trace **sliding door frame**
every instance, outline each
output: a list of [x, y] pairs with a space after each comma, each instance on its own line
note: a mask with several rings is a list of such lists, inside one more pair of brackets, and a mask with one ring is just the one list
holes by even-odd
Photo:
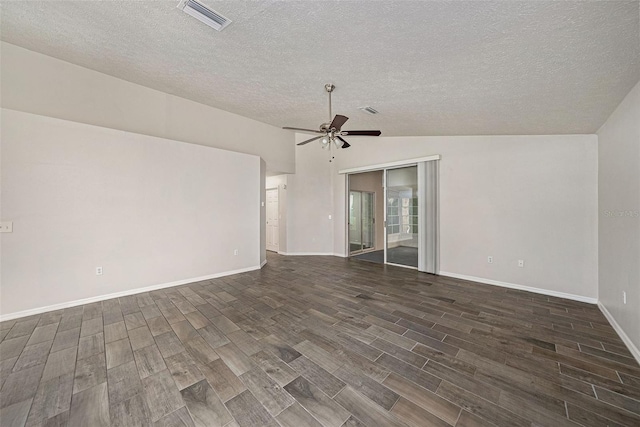
[[[367, 166], [358, 167], [339, 170], [338, 173], [346, 175], [346, 198], [345, 202], [346, 210], [346, 254], [350, 257], [349, 232], [349, 211], [350, 175], [359, 173], [383, 170], [384, 219], [384, 264], [422, 271], [421, 268], [425, 268], [422, 254], [428, 249], [427, 246], [434, 245], [435, 248], [439, 239], [439, 234], [438, 227], [436, 227], [436, 235], [428, 239], [426, 235], [426, 229], [424, 226], [427, 220], [427, 213], [425, 207], [426, 197], [419, 197], [419, 210], [422, 214], [418, 217], [419, 225], [418, 229], [419, 233], [418, 243], [419, 256], [418, 267], [388, 263], [387, 258], [387, 170], [416, 166], [418, 167], [418, 180], [425, 178], [425, 172], [420, 166], [421, 163], [431, 161], [437, 161], [441, 159], [441, 155], [434, 155], [424, 157]], [[427, 194], [428, 189], [419, 187], [418, 191], [419, 195], [423, 195]], [[438, 274], [438, 252], [436, 249], [436, 257], [435, 274]], [[439, 210], [439, 202], [436, 205], [437, 213]], [[429, 220], [438, 220], [436, 213], [436, 217]]]

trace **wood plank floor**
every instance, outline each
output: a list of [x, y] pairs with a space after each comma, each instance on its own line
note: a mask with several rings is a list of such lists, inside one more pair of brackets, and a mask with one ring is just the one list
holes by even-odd
[[286, 257], [270, 254], [263, 270], [51, 312], [0, 324], [0, 424], [4, 426], [327, 426], [640, 426], [640, 368], [596, 306], [364, 262], [332, 257]]

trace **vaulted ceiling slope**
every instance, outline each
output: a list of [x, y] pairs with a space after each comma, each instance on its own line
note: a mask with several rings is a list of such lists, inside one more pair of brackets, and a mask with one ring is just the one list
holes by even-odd
[[[440, 2], [418, 1], [201, 1], [234, 22], [222, 32], [215, 31], [176, 8], [178, 1], [1, 1], [1, 37], [4, 41], [130, 81], [277, 126], [316, 127], [327, 119], [325, 83], [334, 82], [334, 112], [350, 116], [349, 128], [380, 128], [385, 136], [420, 135], [544, 134], [594, 133], [640, 78], [639, 1], [472, 1]], [[368, 104], [381, 112], [372, 117], [357, 110]]]

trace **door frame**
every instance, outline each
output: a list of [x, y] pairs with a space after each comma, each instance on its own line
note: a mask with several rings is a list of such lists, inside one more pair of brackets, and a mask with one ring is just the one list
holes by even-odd
[[[360, 199], [360, 207], [361, 217], [360, 215], [361, 222], [360, 231], [361, 249], [354, 251], [350, 251], [350, 241], [347, 242], [347, 246], [349, 250], [349, 256], [356, 255], [368, 252], [375, 251], [376, 241], [376, 231], [375, 227], [376, 223], [375, 210], [377, 200], [376, 199], [376, 194], [375, 192], [359, 190], [352, 190], [348, 189], [347, 204], [349, 203], [350, 192], [358, 192], [362, 194], [368, 194], [372, 195], [373, 203], [373, 236], [372, 247], [365, 249], [362, 248], [363, 242], [362, 212], [363, 200], [362, 196]], [[350, 227], [350, 210], [348, 205], [347, 207], [347, 240], [349, 240], [350, 234], [349, 225]]]
[[267, 195], [269, 191], [275, 191], [277, 196], [277, 212], [276, 212], [278, 219], [278, 244], [276, 249], [269, 249], [268, 244], [267, 245], [266, 250], [277, 253], [279, 252], [280, 244], [279, 228], [280, 226], [280, 211], [279, 207], [280, 201], [279, 187], [275, 187], [271, 188], [266, 188], [265, 191], [266, 210], [265, 214], [266, 221], [265, 228], [267, 235], [265, 237], [265, 241], [268, 241], [267, 238], [269, 232], [268, 223], [268, 216], [269, 218], [268, 211], [269, 210], [268, 203], [268, 197]]

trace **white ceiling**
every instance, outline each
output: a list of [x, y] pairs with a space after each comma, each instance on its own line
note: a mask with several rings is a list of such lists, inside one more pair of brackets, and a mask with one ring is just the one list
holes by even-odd
[[[459, 2], [395, 1], [201, 1], [234, 21], [222, 32], [215, 31], [177, 9], [175, 1], [1, 1], [1, 40], [120, 78], [278, 126], [316, 127], [328, 117], [324, 84], [334, 82], [334, 112], [352, 117], [344, 129], [380, 128], [385, 136], [415, 135], [536, 134], [594, 133], [640, 78], [639, 1], [537, 1]], [[382, 113], [371, 117], [356, 109], [369, 104]]]

